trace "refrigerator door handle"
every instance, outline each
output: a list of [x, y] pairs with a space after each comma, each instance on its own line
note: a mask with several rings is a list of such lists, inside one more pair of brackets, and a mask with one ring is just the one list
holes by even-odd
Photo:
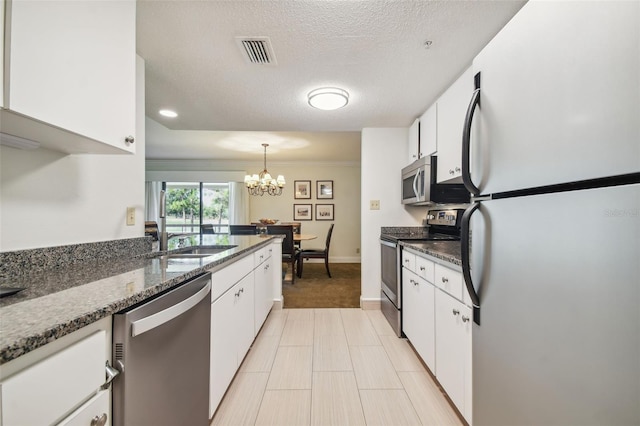
[[191, 309], [207, 296], [211, 288], [211, 280], [208, 280], [207, 284], [195, 294], [184, 300], [168, 308], [149, 316], [142, 318], [131, 323], [131, 336], [134, 337], [146, 332], [159, 326], [177, 317]]
[[462, 142], [462, 179], [466, 188], [472, 195], [476, 195], [480, 194], [480, 189], [473, 183], [470, 172], [470, 153], [471, 125], [476, 108], [480, 102], [479, 74], [476, 77], [477, 83], [477, 87], [474, 91], [466, 113], [463, 129]]
[[480, 323], [480, 318], [479, 314], [480, 302], [478, 294], [476, 291], [472, 281], [470, 267], [470, 243], [469, 239], [470, 233], [470, 223], [471, 217], [476, 210], [480, 207], [480, 203], [476, 202], [466, 209], [463, 215], [461, 226], [461, 250], [462, 270], [465, 284], [472, 302], [474, 309], [474, 322], [479, 325]]

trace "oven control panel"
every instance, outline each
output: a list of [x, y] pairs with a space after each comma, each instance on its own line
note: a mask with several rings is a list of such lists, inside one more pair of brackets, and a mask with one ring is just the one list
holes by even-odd
[[457, 226], [458, 222], [461, 218], [464, 211], [459, 209], [451, 209], [447, 210], [430, 210], [426, 217], [428, 225], [453, 226]]

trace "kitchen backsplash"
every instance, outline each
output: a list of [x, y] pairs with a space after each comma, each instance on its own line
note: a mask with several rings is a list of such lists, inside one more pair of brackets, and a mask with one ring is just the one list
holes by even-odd
[[12, 276], [21, 275], [53, 268], [61, 268], [80, 263], [85, 261], [98, 259], [103, 260], [127, 256], [135, 256], [149, 252], [152, 248], [152, 237], [140, 237], [138, 238], [122, 239], [98, 242], [23, 250], [0, 253], [0, 277], [5, 278]]

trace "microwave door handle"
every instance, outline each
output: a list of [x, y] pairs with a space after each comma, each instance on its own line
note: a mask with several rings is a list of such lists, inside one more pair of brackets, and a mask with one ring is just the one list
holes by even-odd
[[422, 169], [418, 169], [413, 181], [413, 187], [414, 193], [417, 199], [420, 196], [417, 186], [419, 178], [420, 178], [421, 170]]

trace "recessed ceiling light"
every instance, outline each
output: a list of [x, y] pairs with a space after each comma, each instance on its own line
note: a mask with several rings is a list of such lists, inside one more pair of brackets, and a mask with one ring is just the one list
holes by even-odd
[[159, 114], [166, 117], [173, 118], [177, 117], [178, 115], [175, 111], [164, 109], [159, 111]]
[[343, 107], [348, 104], [349, 95], [347, 91], [339, 88], [328, 87], [312, 90], [308, 95], [308, 102], [312, 107], [323, 110], [335, 110]]

